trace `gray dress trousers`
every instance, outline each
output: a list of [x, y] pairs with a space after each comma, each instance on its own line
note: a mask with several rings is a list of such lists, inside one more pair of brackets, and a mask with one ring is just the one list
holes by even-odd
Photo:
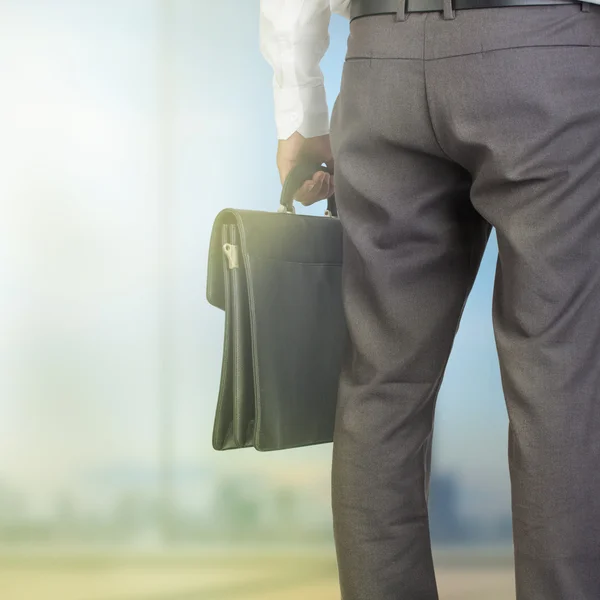
[[351, 20], [340, 93], [333, 107], [330, 132], [335, 168], [336, 199], [344, 236], [343, 295], [350, 340], [340, 379], [331, 471], [333, 523], [342, 600], [438, 600], [431, 550], [427, 505], [432, 434], [436, 400], [456, 332], [492, 228], [496, 230], [499, 252], [494, 283], [492, 321], [509, 421], [508, 454], [511, 482], [517, 600], [600, 600], [600, 6], [572, 4], [447, 11], [366, 16]]

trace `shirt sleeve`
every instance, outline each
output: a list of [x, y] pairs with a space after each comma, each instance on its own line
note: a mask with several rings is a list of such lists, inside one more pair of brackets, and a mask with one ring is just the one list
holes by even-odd
[[[260, 51], [273, 69], [273, 89], [276, 127], [278, 139], [286, 139], [296, 131], [308, 138], [329, 133], [329, 117], [323, 75], [319, 64], [329, 45], [329, 26], [332, 8], [329, 0], [260, 0]], [[334, 11], [344, 15], [350, 0], [334, 0]]]

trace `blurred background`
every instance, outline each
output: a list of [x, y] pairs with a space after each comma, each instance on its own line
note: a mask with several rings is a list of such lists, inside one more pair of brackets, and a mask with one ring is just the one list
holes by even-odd
[[[220, 375], [224, 317], [204, 299], [208, 244], [213, 218], [225, 206], [275, 211], [281, 188], [275, 163], [276, 142], [270, 68], [258, 50], [259, 1], [217, 2], [197, 0], [0, 0], [0, 591], [1, 600], [182, 600], [339, 599], [330, 507], [330, 444], [270, 454], [246, 450], [218, 453], [211, 448], [211, 435]], [[507, 420], [491, 323], [491, 298], [497, 247], [493, 234], [463, 318], [437, 404], [430, 514], [441, 599], [506, 600], [513, 598], [510, 498], [506, 444]], [[330, 111], [338, 94], [349, 21], [333, 15], [329, 50], [322, 62]], [[299, 212], [322, 214], [321, 204]]]

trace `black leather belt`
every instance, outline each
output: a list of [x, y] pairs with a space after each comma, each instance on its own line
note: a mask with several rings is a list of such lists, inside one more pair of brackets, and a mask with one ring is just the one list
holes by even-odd
[[[581, 4], [580, 0], [452, 0], [452, 7], [457, 10], [520, 6], [566, 4]], [[367, 15], [390, 13], [396, 13], [398, 9], [400, 0], [352, 0], [351, 7], [350, 20]], [[443, 0], [406, 0], [405, 12], [418, 12], [443, 11]]]

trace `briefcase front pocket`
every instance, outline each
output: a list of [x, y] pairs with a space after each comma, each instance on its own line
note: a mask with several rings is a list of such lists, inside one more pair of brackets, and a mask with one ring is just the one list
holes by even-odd
[[256, 393], [260, 400], [256, 417], [255, 447], [260, 450], [280, 449], [328, 442], [332, 442], [338, 383], [342, 357], [347, 338], [341, 298], [341, 264], [296, 262], [249, 256], [253, 304], [254, 345], [253, 352]]

